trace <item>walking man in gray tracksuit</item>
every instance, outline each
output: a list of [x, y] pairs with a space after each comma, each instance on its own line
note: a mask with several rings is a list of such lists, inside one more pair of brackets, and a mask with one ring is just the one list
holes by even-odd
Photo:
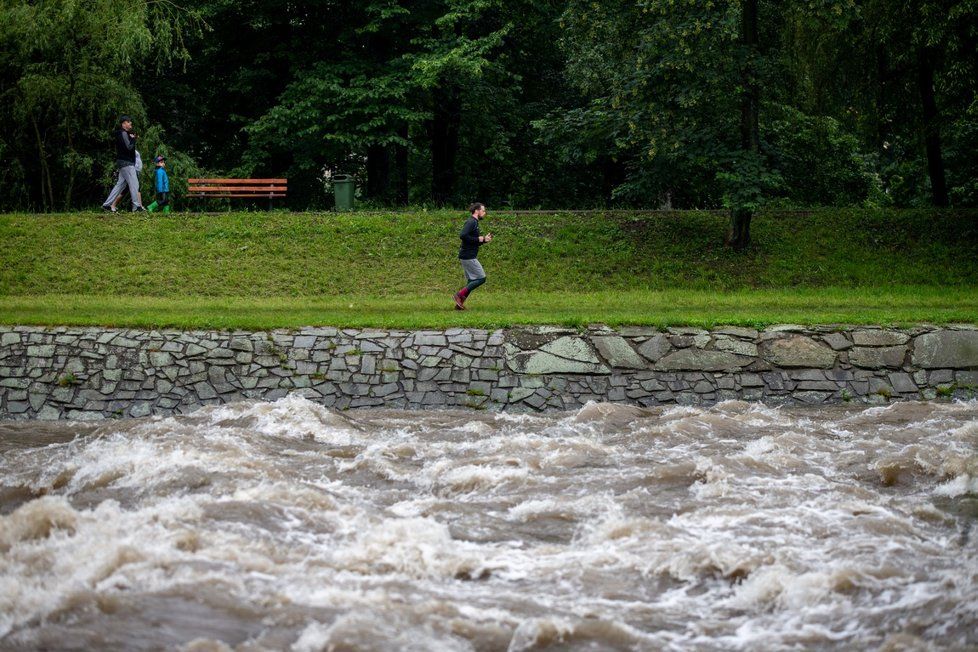
[[464, 225], [460, 233], [461, 245], [459, 253], [460, 262], [467, 282], [466, 286], [453, 294], [456, 310], [465, 310], [464, 303], [471, 292], [486, 281], [486, 274], [477, 258], [479, 247], [492, 241], [493, 237], [491, 233], [480, 235], [479, 222], [486, 214], [485, 206], [480, 203], [473, 203], [469, 208], [470, 216]]
[[114, 212], [113, 203], [123, 190], [128, 186], [134, 212], [146, 210], [142, 207], [139, 197], [139, 187], [136, 166], [136, 153], [135, 144], [137, 137], [133, 132], [132, 121], [128, 115], [120, 116], [119, 127], [114, 134], [114, 142], [116, 150], [116, 166], [118, 170], [117, 181], [108, 197], [103, 203], [102, 208], [106, 211]]

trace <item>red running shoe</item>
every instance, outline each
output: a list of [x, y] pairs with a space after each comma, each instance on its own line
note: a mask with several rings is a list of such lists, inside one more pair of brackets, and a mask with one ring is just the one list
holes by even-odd
[[453, 299], [455, 303], [455, 310], [464, 310], [464, 299], [457, 292], [453, 294]]

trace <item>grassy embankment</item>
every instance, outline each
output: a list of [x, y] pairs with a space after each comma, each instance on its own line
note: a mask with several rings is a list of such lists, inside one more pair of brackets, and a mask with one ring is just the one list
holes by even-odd
[[453, 311], [450, 295], [463, 282], [456, 257], [461, 215], [457, 212], [319, 214], [311, 213], [253, 213], [145, 215], [63, 214], [0, 214], [0, 323], [256, 329], [310, 325], [401, 327], [499, 326], [520, 323], [694, 325], [716, 324], [978, 322], [978, 214], [920, 211], [823, 210], [807, 216], [769, 214], [757, 216], [752, 229], [755, 245], [746, 254], [735, 254], [721, 245], [727, 222], [724, 216], [704, 213], [490, 214], [482, 227], [497, 237], [480, 255], [489, 281], [473, 295], [466, 312]]

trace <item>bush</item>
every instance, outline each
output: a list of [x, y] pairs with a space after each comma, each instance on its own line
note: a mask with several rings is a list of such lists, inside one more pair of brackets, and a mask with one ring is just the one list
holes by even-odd
[[780, 105], [767, 107], [768, 121], [761, 129], [767, 140], [764, 145], [773, 169], [780, 171], [783, 182], [784, 197], [790, 204], [798, 206], [850, 206], [863, 205], [873, 196], [879, 197], [879, 182], [872, 172], [867, 158], [860, 152], [857, 139], [846, 131], [838, 121], [830, 117], [807, 115], [791, 107]]

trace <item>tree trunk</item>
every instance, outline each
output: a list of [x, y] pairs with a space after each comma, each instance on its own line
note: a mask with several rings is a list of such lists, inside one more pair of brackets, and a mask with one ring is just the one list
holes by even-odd
[[[746, 58], [742, 71], [742, 78], [744, 89], [741, 102], [741, 148], [745, 151], [757, 155], [760, 151], [759, 124], [759, 104], [760, 98], [756, 67], [758, 52], [758, 0], [744, 0], [741, 21], [741, 42], [746, 52]], [[753, 210], [743, 206], [736, 206], [731, 211], [731, 228], [727, 238], [727, 245], [738, 251], [744, 250], [750, 244], [750, 225], [753, 214]]]
[[939, 128], [939, 115], [935, 97], [934, 80], [934, 54], [929, 48], [921, 47], [918, 53], [918, 86], [921, 98], [924, 138], [933, 204], [939, 207], [946, 207], [950, 204], [946, 183]]
[[[74, 73], [73, 66], [69, 65], [71, 70], [68, 91], [66, 101], [64, 106], [66, 107], [64, 121], [64, 125], [68, 152], [75, 155], [71, 122], [71, 109], [75, 106], [74, 97], [74, 91], [76, 84], [76, 76]], [[73, 189], [76, 176], [76, 166], [73, 162], [68, 165], [68, 181], [64, 198], [64, 210], [69, 211], [71, 207]], [[73, 55], [69, 55], [69, 59], [73, 64]]]
[[370, 145], [367, 151], [367, 177], [366, 198], [373, 200], [386, 200], [390, 187], [390, 155], [388, 150], [385, 146], [377, 145]]
[[54, 202], [53, 189], [47, 155], [45, 151], [43, 139], [36, 119], [32, 119], [32, 124], [34, 129], [38, 151], [38, 155], [41, 167], [41, 173], [40, 186], [42, 205], [42, 210], [47, 212], [48, 208], [54, 209]]
[[[395, 187], [395, 200], [397, 204], [406, 206], [409, 201], [408, 148], [406, 144], [402, 145], [395, 145], [395, 166], [396, 170]], [[399, 135], [406, 142], [409, 137], [409, 131], [406, 123], [399, 130]]]
[[460, 107], [459, 92], [455, 85], [436, 89], [434, 95], [434, 114], [430, 126], [432, 169], [432, 194], [434, 202], [440, 206], [449, 202], [452, 198], [456, 180], [455, 162], [458, 149], [460, 124]]
[[740, 207], [731, 210], [731, 227], [726, 243], [736, 251], [743, 251], [750, 243], [750, 225], [753, 214], [753, 211], [747, 208]]

